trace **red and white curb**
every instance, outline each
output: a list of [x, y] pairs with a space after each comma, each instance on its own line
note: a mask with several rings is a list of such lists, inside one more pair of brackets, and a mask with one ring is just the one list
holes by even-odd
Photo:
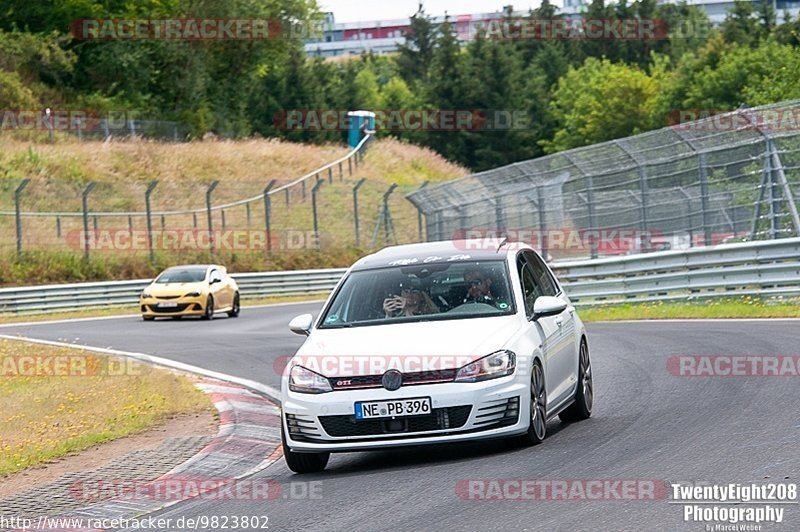
[[[193, 457], [151, 482], [137, 485], [137, 493], [147, 493], [144, 497], [125, 496], [104, 500], [67, 513], [58, 517], [91, 520], [114, 520], [139, 518], [181, 502], [203, 496], [210, 491], [223, 492], [227, 486], [264, 469], [282, 457], [280, 410], [276, 403], [278, 392], [269, 386], [146, 354], [6, 335], [0, 335], [4, 338], [51, 346], [75, 348], [107, 355], [130, 358], [194, 374], [195, 385], [209, 396], [219, 415], [219, 427], [216, 436]], [[257, 493], [259, 497], [274, 498], [274, 490], [269, 493]], [[166, 491], [163, 486], [172, 486]]]

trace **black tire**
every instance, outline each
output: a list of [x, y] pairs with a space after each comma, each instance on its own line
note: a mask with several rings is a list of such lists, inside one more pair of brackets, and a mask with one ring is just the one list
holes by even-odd
[[285, 433], [282, 426], [281, 432], [284, 458], [290, 470], [298, 474], [313, 473], [317, 473], [324, 470], [329, 460], [330, 452], [314, 453], [302, 453], [292, 452], [287, 445]]
[[238, 291], [234, 296], [233, 304], [232, 305], [232, 309], [227, 313], [229, 317], [234, 318], [238, 317], [240, 313], [240, 297]]
[[546, 408], [547, 400], [544, 373], [540, 363], [538, 360], [533, 363], [531, 374], [530, 401], [530, 422], [528, 431], [519, 438], [520, 442], [524, 445], [537, 445], [543, 442], [546, 436], [546, 429], [547, 417]]
[[214, 300], [212, 296], [208, 296], [204, 313], [202, 316], [202, 320], [212, 320], [214, 316]]
[[593, 378], [587, 342], [582, 338], [579, 353], [579, 365], [578, 384], [575, 395], [575, 399], [572, 405], [558, 415], [562, 422], [568, 423], [587, 419], [591, 416], [593, 403]]
[[142, 316], [142, 319], [145, 321], [154, 321], [155, 319], [155, 317], [153, 316]]

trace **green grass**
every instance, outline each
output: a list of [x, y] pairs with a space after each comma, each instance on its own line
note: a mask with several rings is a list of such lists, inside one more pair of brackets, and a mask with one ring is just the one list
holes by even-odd
[[[0, 378], [0, 477], [22, 470], [89, 447], [149, 429], [177, 415], [213, 411], [213, 407], [207, 396], [196, 388], [187, 377], [139, 363], [129, 363], [78, 349], [46, 346], [15, 340], [0, 339], [0, 358], [3, 370]], [[87, 370], [76, 374], [46, 375], [27, 375], [22, 359], [40, 360], [45, 357], [73, 357], [67, 360], [79, 359]], [[109, 363], [114, 360], [126, 371], [108, 371]]]
[[582, 320], [588, 322], [657, 319], [712, 319], [735, 318], [800, 318], [800, 300], [796, 299], [783, 300], [779, 299], [764, 300], [747, 296], [742, 298], [731, 298], [661, 303], [632, 303], [580, 308], [579, 312]]

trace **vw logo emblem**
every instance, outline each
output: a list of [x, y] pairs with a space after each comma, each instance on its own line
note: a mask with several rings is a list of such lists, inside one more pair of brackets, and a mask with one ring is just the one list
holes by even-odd
[[381, 382], [383, 387], [387, 390], [392, 391], [399, 389], [402, 385], [403, 377], [401, 372], [394, 369], [390, 369], [383, 374]]

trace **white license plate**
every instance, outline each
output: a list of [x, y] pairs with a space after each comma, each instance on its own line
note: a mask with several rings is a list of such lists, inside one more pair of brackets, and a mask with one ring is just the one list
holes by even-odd
[[158, 304], [158, 308], [176, 308], [178, 307], [178, 303], [172, 302], [168, 303], [160, 303]]
[[381, 401], [359, 402], [355, 402], [355, 416], [356, 420], [389, 417], [401, 417], [431, 414], [431, 399], [428, 397], [418, 398], [404, 399]]

